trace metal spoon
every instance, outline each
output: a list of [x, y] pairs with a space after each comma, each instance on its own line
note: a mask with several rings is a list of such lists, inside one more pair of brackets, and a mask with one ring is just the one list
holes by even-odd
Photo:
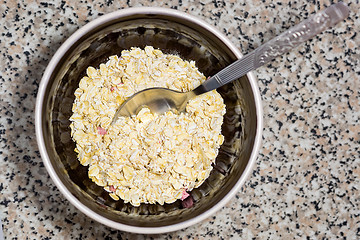
[[252, 52], [246, 55], [225, 68], [204, 82], [203, 84], [191, 91], [184, 93], [164, 88], [151, 88], [140, 91], [132, 96], [119, 107], [113, 118], [112, 124], [117, 120], [119, 116], [131, 116], [137, 114], [140, 109], [145, 106], [149, 108], [152, 112], [160, 114], [172, 109], [178, 110], [179, 112], [184, 111], [187, 104], [190, 99], [196, 96], [218, 88], [237, 79], [251, 71], [254, 70], [275, 58], [288, 52], [297, 46], [318, 34], [324, 30], [333, 26], [348, 17], [349, 13], [349, 9], [346, 4], [339, 2], [314, 15], [308, 19], [293, 27], [259, 47]]

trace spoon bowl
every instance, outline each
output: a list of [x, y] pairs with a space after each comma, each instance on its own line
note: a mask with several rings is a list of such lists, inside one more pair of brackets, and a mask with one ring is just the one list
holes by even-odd
[[188, 101], [197, 94], [193, 91], [185, 92], [180, 92], [175, 90], [163, 88], [148, 88], [150, 89], [145, 89], [136, 93], [126, 100], [117, 111], [114, 117], [113, 124], [119, 116], [130, 116], [135, 115], [144, 107], [148, 107], [151, 111], [156, 113], [161, 114], [171, 109], [175, 109], [180, 112], [184, 110]]

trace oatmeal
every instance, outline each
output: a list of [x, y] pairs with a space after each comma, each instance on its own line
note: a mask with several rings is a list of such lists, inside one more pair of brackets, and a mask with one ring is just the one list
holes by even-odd
[[160, 204], [169, 203], [188, 197], [188, 192], [202, 184], [210, 174], [214, 162], [224, 138], [221, 134], [221, 129], [225, 107], [222, 97], [214, 90], [191, 99], [184, 112], [179, 113], [171, 111], [161, 115], [154, 114], [144, 107], [136, 116], [128, 117], [121, 117], [111, 126], [111, 122], [117, 109], [128, 97], [141, 90], [153, 87], [164, 87], [184, 92], [189, 91], [200, 85], [207, 78], [196, 69], [195, 62], [184, 61], [176, 55], [165, 54], [161, 51], [147, 45], [144, 50], [137, 48], [122, 51], [121, 56], [111, 56], [106, 64], [100, 64], [99, 69], [88, 67], [86, 76], [82, 78], [76, 91], [71, 120], [71, 131], [80, 163], [85, 166], [89, 166], [88, 177], [98, 185], [103, 187], [115, 201], [120, 198], [138, 207], [141, 203]]

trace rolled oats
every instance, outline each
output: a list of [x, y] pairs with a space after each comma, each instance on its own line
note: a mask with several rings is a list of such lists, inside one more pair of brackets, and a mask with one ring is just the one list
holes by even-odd
[[111, 121], [117, 109], [128, 97], [141, 90], [152, 87], [165, 87], [180, 91], [189, 91], [201, 84], [206, 79], [196, 67], [194, 62], [185, 61], [174, 55], [165, 54], [148, 45], [144, 50], [137, 48], [122, 51], [121, 57], [111, 56], [106, 64], [100, 64], [99, 69], [90, 66], [87, 70], [87, 76], [82, 78], [75, 93], [70, 126], [73, 140], [77, 143], [75, 151], [81, 164], [89, 167], [88, 175], [90, 179], [105, 189], [114, 200], [122, 199], [137, 207], [142, 203], [158, 204], [170, 203], [188, 196], [186, 192], [201, 185], [209, 175], [221, 144], [224, 140], [221, 131], [225, 106], [221, 97], [215, 90], [196, 97], [189, 102], [185, 112], [177, 113], [170, 111], [162, 115], [151, 113], [149, 109], [144, 108], [134, 117], [120, 117], [115, 124], [111, 126]]

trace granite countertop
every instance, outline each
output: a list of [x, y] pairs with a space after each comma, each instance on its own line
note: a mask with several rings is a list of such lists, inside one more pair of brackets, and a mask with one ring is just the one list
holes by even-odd
[[70, 204], [59, 191], [50, 178], [40, 158], [35, 136], [34, 121], [35, 100], [40, 80], [46, 66], [56, 50], [75, 30], [103, 14], [131, 6], [159, 6], [178, 9], [199, 17], [221, 30], [244, 52], [250, 51], [277, 34], [306, 18], [309, 14], [329, 6], [331, 1], [279, 0], [248, 1], [240, 0], [201, 0], [139, 1], [87, 0], [81, 1], [55, 0], [51, 1], [5, 0], [0, 5], [0, 87], [0, 140], [0, 217], [6, 239], [156, 239], [240, 239], [291, 239], [295, 238], [308, 239], [360, 239], [360, 92], [359, 88], [360, 70], [360, 35], [359, 0], [345, 0], [350, 5], [351, 13], [348, 19], [268, 65], [254, 72], [258, 79], [263, 102], [264, 116], [263, 144], [252, 173], [239, 193], [215, 215], [196, 225], [180, 231], [161, 235], [137, 235], [118, 231], [91, 220]]

